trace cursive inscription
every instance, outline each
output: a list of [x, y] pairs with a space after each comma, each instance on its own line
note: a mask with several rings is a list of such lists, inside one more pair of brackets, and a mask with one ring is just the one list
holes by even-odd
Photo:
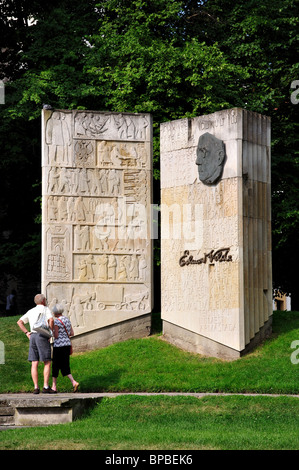
[[193, 257], [188, 250], [184, 250], [184, 255], [180, 258], [179, 263], [180, 267], [187, 266], [197, 264], [203, 264], [207, 263], [208, 259], [211, 264], [215, 262], [228, 262], [232, 261], [232, 256], [228, 254], [230, 250], [230, 248], [221, 248], [216, 251], [212, 250], [208, 253], [205, 253], [203, 257], [199, 259], [194, 259]]

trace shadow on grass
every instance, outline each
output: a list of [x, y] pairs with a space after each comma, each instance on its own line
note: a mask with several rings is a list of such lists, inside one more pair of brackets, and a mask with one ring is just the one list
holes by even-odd
[[108, 390], [112, 390], [113, 388], [117, 389], [117, 386], [120, 381], [123, 371], [122, 369], [117, 369], [105, 375], [97, 374], [99, 375], [90, 375], [81, 379], [80, 384], [80, 391], [85, 392], [103, 392]]

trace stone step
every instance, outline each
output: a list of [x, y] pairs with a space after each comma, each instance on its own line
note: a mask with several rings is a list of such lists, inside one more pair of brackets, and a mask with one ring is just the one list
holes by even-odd
[[15, 409], [11, 406], [9, 404], [6, 400], [1, 400], [0, 403], [0, 426], [8, 426], [14, 425], [15, 420], [14, 419], [15, 413]]
[[24, 394], [20, 395], [12, 395], [6, 400], [0, 400], [0, 426], [39, 426], [68, 423], [80, 418], [84, 414], [86, 410], [91, 408], [102, 399], [101, 397], [85, 396], [78, 397], [75, 395], [68, 396], [54, 395], [48, 396], [40, 395], [36, 396]]
[[0, 416], [0, 426], [13, 426], [15, 423], [14, 419], [14, 415], [9, 415], [11, 416]]

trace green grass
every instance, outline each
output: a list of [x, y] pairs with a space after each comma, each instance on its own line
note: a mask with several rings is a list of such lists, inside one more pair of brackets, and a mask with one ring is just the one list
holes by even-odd
[[68, 424], [49, 427], [9, 430], [0, 432], [0, 450], [47, 450], [154, 450], [158, 449], [169, 450], [211, 450], [215, 449], [226, 450], [298, 450], [299, 402], [298, 398], [282, 397], [213, 397], [204, 398], [155, 396], [143, 397], [130, 395], [104, 399], [85, 418]]
[[[80, 382], [80, 391], [85, 392], [95, 391], [102, 392], [143, 392], [177, 391], [186, 392], [243, 392], [299, 394], [299, 364], [291, 363], [291, 354], [295, 352], [291, 347], [292, 342], [299, 339], [299, 312], [275, 312], [273, 323], [273, 335], [251, 353], [237, 361], [228, 362], [213, 358], [208, 358], [182, 351], [165, 342], [159, 334], [147, 338], [127, 341], [102, 349], [83, 354], [72, 355], [71, 367], [74, 378]], [[20, 331], [16, 323], [17, 317], [0, 318], [0, 340], [5, 344], [5, 364], [0, 365], [0, 393], [14, 392], [29, 392], [33, 389], [30, 374], [30, 365], [27, 361], [28, 347], [28, 340]], [[58, 380], [59, 391], [64, 392], [73, 390], [69, 380], [60, 376]]]
[[[80, 420], [64, 425], [7, 430], [0, 433], [0, 450], [16, 449], [35, 450], [51, 449], [56, 450], [202, 450], [220, 449], [231, 450], [299, 450], [299, 399], [295, 397], [241, 396], [208, 396], [201, 399], [183, 396], [134, 396], [129, 394], [115, 398], [106, 398]], [[299, 364], [291, 363], [291, 354], [295, 352], [295, 360], [299, 355], [291, 346], [292, 342], [299, 340], [299, 312], [276, 312], [274, 316], [273, 335], [251, 353], [239, 360], [228, 362], [184, 352], [166, 343], [159, 334], [139, 340], [131, 340], [89, 353], [73, 355], [71, 359], [72, 374], [80, 383], [81, 392], [103, 391], [112, 392], [212, 392], [299, 394], [298, 380]], [[27, 361], [28, 341], [16, 325], [17, 318], [0, 318], [0, 340], [5, 344], [5, 364], [0, 365], [0, 393], [11, 392], [32, 392], [30, 365]], [[69, 380], [60, 376], [58, 380], [59, 392], [72, 391]]]

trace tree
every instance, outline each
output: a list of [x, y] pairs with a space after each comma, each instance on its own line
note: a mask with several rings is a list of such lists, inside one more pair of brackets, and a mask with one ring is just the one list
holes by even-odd
[[[231, 63], [242, 66], [247, 73], [243, 91], [244, 107], [270, 116], [272, 123], [272, 214], [273, 236], [273, 275], [274, 287], [292, 295], [292, 308], [299, 308], [299, 297], [297, 293], [297, 268], [299, 261], [297, 246], [299, 223], [298, 193], [299, 189], [298, 128], [299, 106], [292, 103], [290, 99], [290, 88], [292, 81], [299, 78], [299, 64], [297, 59], [298, 43], [298, 6], [296, 1], [292, 0], [277, 1], [273, 0], [239, 2], [212, 0], [205, 2], [205, 12], [210, 14], [203, 19], [211, 25], [205, 29], [213, 32], [209, 34], [209, 39], [217, 38], [220, 49], [230, 59]], [[195, 9], [189, 17], [193, 35], [199, 25], [195, 20], [200, 14], [201, 8]]]
[[[100, 109], [106, 111], [151, 112], [154, 119], [154, 173], [157, 189], [155, 202], [159, 201], [158, 191], [159, 169], [159, 124], [164, 121], [209, 113], [226, 108], [238, 106], [272, 116], [273, 241], [274, 277], [276, 286], [294, 292], [298, 258], [295, 247], [298, 224], [298, 156], [296, 148], [298, 132], [298, 107], [290, 102], [290, 83], [299, 77], [298, 65], [296, 61], [298, 17], [295, 0], [250, 0], [246, 2], [214, 0], [149, 0], [106, 0], [100, 1], [59, 0], [49, 3], [23, 1], [19, 2], [5, 1], [0, 10], [7, 15], [0, 25], [5, 40], [4, 57], [1, 61], [0, 73], [10, 80], [6, 88], [7, 104], [0, 110], [2, 125], [0, 130], [1, 160], [1, 171], [5, 178], [5, 188], [1, 190], [1, 201], [7, 201], [2, 217], [6, 232], [11, 234], [4, 244], [8, 261], [9, 243], [20, 248], [31, 241], [24, 237], [24, 229], [33, 236], [37, 236], [38, 229], [33, 222], [38, 214], [38, 204], [31, 202], [38, 197], [40, 176], [40, 112], [43, 102], [58, 108]], [[22, 208], [19, 212], [22, 230], [12, 217], [21, 198], [14, 199], [15, 187], [22, 188]], [[280, 263], [288, 259], [282, 274]], [[23, 172], [15, 173], [16, 164]], [[291, 263], [288, 254], [293, 253]]]
[[[216, 43], [209, 45], [195, 37], [186, 38], [186, 26], [182, 18], [182, 2], [154, 0], [150, 2], [139, 0], [126, 1], [110, 0], [102, 3], [102, 14], [99, 20], [99, 31], [88, 38], [91, 48], [86, 60], [85, 70], [89, 80], [90, 88], [88, 92], [99, 98], [105, 110], [143, 112], [153, 113], [155, 134], [155, 163], [159, 162], [158, 130], [162, 121], [194, 116], [244, 104], [240, 98], [242, 87], [246, 74], [240, 66], [231, 64], [221, 51]], [[155, 174], [159, 176], [157, 164]]]
[[76, 107], [82, 105], [80, 90], [83, 84], [82, 62], [87, 46], [84, 40], [84, 36], [96, 30], [97, 22], [96, 1], [75, 2], [67, 0], [50, 2], [22, 0], [18, 2], [7, 0], [0, 4], [1, 57], [0, 62], [0, 79], [5, 79], [5, 105], [0, 105], [0, 162], [1, 176], [0, 201], [1, 205], [0, 220], [1, 227], [0, 236], [0, 269], [2, 276], [7, 273], [40, 281], [40, 272], [41, 246], [40, 231], [41, 155], [41, 109], [44, 102], [51, 102], [54, 107]]

